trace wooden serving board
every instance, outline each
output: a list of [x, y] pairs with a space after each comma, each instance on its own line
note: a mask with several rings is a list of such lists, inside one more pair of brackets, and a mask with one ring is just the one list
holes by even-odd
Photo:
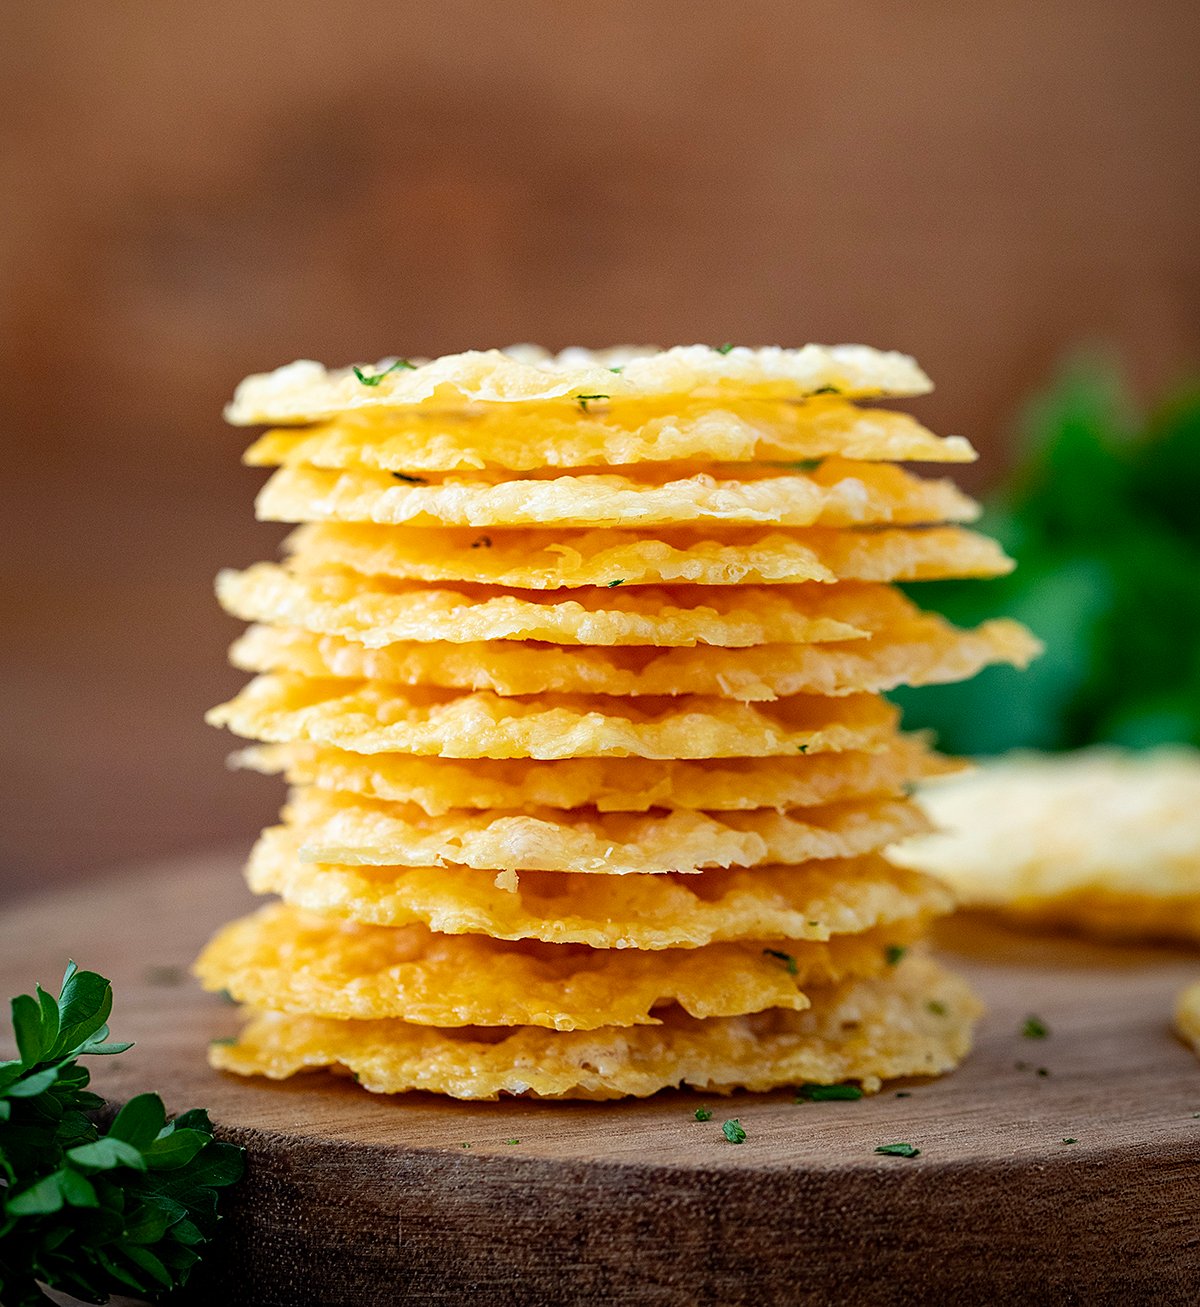
[[[409, 1301], [507, 1303], [1083, 1303], [1194, 1302], [1200, 1299], [1200, 1064], [1169, 1032], [1174, 994], [1200, 971], [1199, 955], [1017, 934], [975, 919], [954, 920], [939, 935], [941, 952], [974, 980], [989, 1005], [973, 1056], [959, 1072], [942, 1080], [889, 1085], [878, 1098], [797, 1106], [791, 1094], [705, 1098], [681, 1092], [616, 1104], [458, 1103], [429, 1096], [373, 1097], [344, 1079], [320, 1073], [281, 1084], [240, 1080], [207, 1069], [206, 1043], [236, 1031], [235, 1010], [195, 988], [186, 968], [211, 929], [250, 906], [235, 856], [210, 854], [0, 909], [0, 994], [56, 983], [67, 956], [114, 979], [113, 1037], [138, 1041], [125, 1056], [93, 1061], [96, 1087], [112, 1098], [158, 1089], [172, 1111], [206, 1105], [222, 1133], [249, 1149], [248, 1177], [227, 1199], [223, 1239], [192, 1299], [230, 1304], [371, 1304]], [[876, 1144], [911, 1141], [922, 1153], [912, 1160], [874, 1155]], [[719, 1125], [738, 1116], [749, 1137], [740, 1147], [724, 1142]], [[1030, 1012], [1049, 1024], [1049, 1038], [1030, 1040], [1020, 1030]], [[693, 1119], [701, 1101], [714, 1108], [711, 1122]]]

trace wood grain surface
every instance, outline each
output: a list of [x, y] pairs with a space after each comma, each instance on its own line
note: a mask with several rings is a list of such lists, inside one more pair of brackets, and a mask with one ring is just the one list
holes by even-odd
[[[907, 1081], [861, 1102], [796, 1105], [789, 1094], [717, 1098], [675, 1093], [619, 1104], [457, 1103], [426, 1095], [378, 1099], [324, 1072], [277, 1085], [222, 1076], [205, 1066], [205, 1042], [236, 1031], [237, 1013], [219, 999], [199, 994], [186, 969], [210, 929], [250, 904], [233, 855], [214, 853], [10, 906], [0, 921], [0, 984], [4, 994], [55, 981], [66, 956], [112, 977], [116, 990], [113, 1033], [138, 1042], [128, 1054], [95, 1063], [95, 1085], [111, 1098], [157, 1088], [173, 1110], [207, 1105], [222, 1134], [250, 1149], [248, 1177], [230, 1197], [222, 1241], [193, 1300], [262, 1304], [460, 1303], [664, 1303], [1195, 1302], [1200, 1289], [1200, 1066], [1168, 1030], [1176, 990], [1200, 973], [1200, 958], [1179, 952], [1020, 936], [985, 921], [961, 918], [941, 931], [940, 951], [975, 980], [988, 1005], [974, 1054], [960, 1072], [936, 1082]], [[876, 1156], [874, 1146], [902, 1140], [922, 1149], [915, 1160]], [[724, 1142], [720, 1122], [736, 1115], [748, 1134], [740, 1147]], [[1047, 1039], [1027, 1039], [1020, 1028], [1032, 1012], [1050, 1027]], [[694, 1107], [707, 1100], [713, 1120], [696, 1123]]]

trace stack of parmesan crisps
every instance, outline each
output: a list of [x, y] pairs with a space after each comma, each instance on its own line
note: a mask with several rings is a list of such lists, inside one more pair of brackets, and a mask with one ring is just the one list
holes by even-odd
[[935, 879], [888, 862], [882, 848], [927, 826], [907, 787], [946, 768], [919, 739], [900, 735], [888, 688], [968, 677], [990, 661], [1025, 662], [1036, 642], [1007, 620], [964, 633], [919, 610], [891, 582], [1006, 572], [1000, 549], [962, 526], [977, 510], [949, 481], [919, 479], [893, 462], [969, 460], [965, 441], [935, 437], [906, 415], [854, 402], [929, 389], [912, 359], [862, 348], [695, 348], [481, 352], [332, 373], [305, 361], [243, 382], [228, 413], [234, 424], [276, 424], [249, 449], [248, 463], [277, 467], [257, 501], [260, 519], [298, 523], [284, 561], [220, 575], [222, 606], [253, 624], [233, 648], [233, 662], [257, 677], [209, 719], [261, 744], [238, 755], [242, 765], [284, 775], [293, 787], [281, 824], [263, 833], [247, 868], [252, 888], [281, 900], [222, 930], [197, 963], [206, 986], [227, 990], [253, 1013], [238, 1042], [212, 1049], [216, 1067], [277, 1078], [320, 1066], [348, 1071], [370, 1091], [432, 1090], [460, 1097], [612, 1098], [685, 1085], [716, 1092], [852, 1080], [873, 1091], [885, 1078], [946, 1071], [966, 1053], [978, 1003], [964, 984], [925, 955], [918, 941], [949, 898]]

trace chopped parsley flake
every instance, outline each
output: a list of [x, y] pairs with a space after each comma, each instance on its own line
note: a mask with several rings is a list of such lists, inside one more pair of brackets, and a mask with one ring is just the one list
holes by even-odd
[[609, 371], [615, 374], [621, 374], [623, 371], [624, 365], [618, 365], [609, 368]]
[[213, 1039], [209, 1042], [212, 1046], [227, 1047], [235, 1046], [237, 1043], [237, 1037], [223, 1037]]
[[1043, 1078], [1047, 1078], [1051, 1075], [1049, 1069], [1045, 1067], [1038, 1067], [1036, 1070], [1036, 1076]]
[[624, 584], [624, 578], [618, 578], [606, 583], [607, 588], [613, 588]]
[[390, 474], [398, 480], [411, 484], [418, 484], [423, 485], [428, 483], [427, 479], [422, 477], [410, 475], [395, 471]]
[[858, 1101], [864, 1096], [860, 1086], [853, 1084], [826, 1084], [806, 1083], [799, 1088], [795, 1099], [796, 1103], [809, 1102], [838, 1101]]
[[586, 413], [589, 412], [588, 403], [592, 401], [600, 401], [609, 399], [611, 397], [606, 394], [581, 394], [574, 396], [581, 410]]
[[1050, 1034], [1049, 1027], [1037, 1015], [1030, 1015], [1025, 1020], [1021, 1032], [1024, 1037], [1030, 1039], [1044, 1039]]
[[813, 395], [823, 395], [828, 394], [837, 395], [842, 393], [841, 388], [827, 384], [816, 389], [809, 393]]
[[897, 965], [904, 957], [908, 950], [906, 946], [893, 944], [885, 947], [885, 959], [888, 966], [893, 967]]
[[695, 1110], [694, 1117], [697, 1122], [706, 1122], [712, 1119], [713, 1114], [710, 1108], [706, 1106], [700, 1106]]
[[733, 343], [727, 342], [715, 348], [716, 352], [722, 355], [727, 355], [734, 347]]
[[798, 973], [798, 966], [795, 957], [783, 951], [770, 948], [763, 948], [763, 954], [778, 960], [784, 964], [789, 975], [796, 976]]
[[511, 1138], [504, 1141], [506, 1145], [517, 1145], [522, 1141], [518, 1138]]
[[897, 1091], [894, 1096], [897, 1098], [908, 1098], [912, 1096], [910, 1091]]
[[948, 1012], [945, 1004], [939, 1000], [929, 1000], [926, 1005], [928, 1011], [932, 1014], [938, 1016], [945, 1016]]
[[790, 465], [793, 470], [804, 472], [811, 472], [820, 467], [823, 460], [819, 458], [812, 458], [797, 461]]
[[732, 1144], [742, 1144], [748, 1136], [737, 1118], [724, 1121], [722, 1125], [722, 1130], [725, 1140]]
[[367, 375], [358, 366], [353, 366], [352, 370], [360, 383], [366, 386], [373, 387], [378, 386], [383, 378], [397, 369], [406, 370], [415, 370], [415, 365], [402, 358], [397, 360], [381, 372], [373, 375]]
[[1079, 1141], [1075, 1138], [1071, 1137], [1064, 1137], [1061, 1142], [1065, 1145], [1072, 1145], [1077, 1143]]
[[797, 747], [799, 753], [804, 754], [808, 753], [809, 745], [803, 744], [799, 744]]
[[877, 1146], [873, 1151], [877, 1154], [907, 1158], [914, 1158], [920, 1154], [920, 1149], [909, 1143], [901, 1142]]
[[472, 1147], [471, 1143], [467, 1142], [462, 1142], [459, 1146], [463, 1149], [468, 1149]]

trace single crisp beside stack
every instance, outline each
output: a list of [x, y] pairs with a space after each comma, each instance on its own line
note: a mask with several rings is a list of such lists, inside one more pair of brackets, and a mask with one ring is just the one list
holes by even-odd
[[493, 351], [334, 373], [304, 362], [243, 382], [227, 415], [237, 424], [276, 424], [249, 449], [248, 462], [277, 468], [258, 498], [259, 517], [297, 523], [284, 562], [221, 575], [217, 591], [227, 611], [254, 624], [233, 647], [233, 662], [257, 678], [208, 719], [260, 743], [239, 755], [241, 765], [284, 775], [294, 787], [280, 826], [265, 831], [248, 864], [251, 887], [280, 900], [221, 931], [198, 961], [199, 975], [252, 1010], [239, 1040], [212, 1048], [214, 1066], [276, 1078], [319, 1066], [349, 1071], [368, 1090], [610, 1099], [684, 1084], [712, 1092], [855, 1080], [871, 1091], [888, 1077], [942, 1073], [965, 1055], [978, 1004], [966, 986], [923, 954], [919, 939], [951, 898], [935, 878], [891, 863], [881, 850], [928, 827], [909, 785], [948, 768], [920, 739], [900, 734], [888, 688], [968, 677], [990, 661], [1026, 662], [1037, 642], [1011, 621], [963, 632], [918, 609], [893, 582], [1002, 573], [1011, 565], [994, 543], [964, 528], [977, 508], [948, 481], [917, 478], [895, 462], [969, 460], [966, 441], [933, 436], [907, 415], [854, 402], [929, 389], [913, 360], [856, 346], [794, 350], [693, 347], [659, 351]]
[[929, 785], [918, 796], [939, 832], [909, 840], [891, 852], [896, 860], [944, 879], [963, 906], [996, 912], [1025, 925], [1065, 927], [1105, 938], [1200, 940], [1200, 752], [1178, 745], [1137, 753], [1102, 746], [1062, 755], [1017, 754], [984, 764], [971, 775]]

